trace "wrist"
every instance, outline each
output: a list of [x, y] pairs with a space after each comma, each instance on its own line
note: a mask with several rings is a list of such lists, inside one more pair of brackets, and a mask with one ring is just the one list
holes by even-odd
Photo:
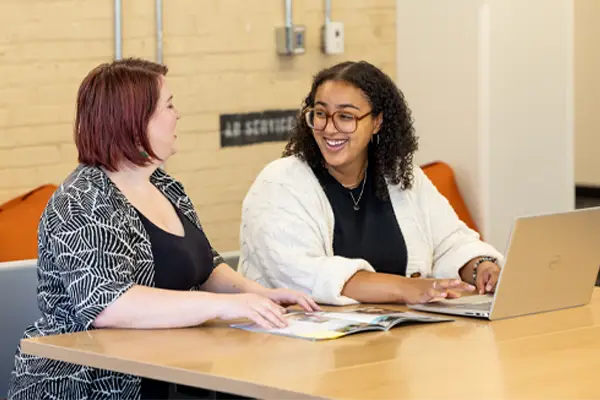
[[395, 290], [394, 290], [392, 294], [394, 303], [404, 303], [405, 301], [406, 287], [411, 284], [413, 279], [421, 279], [419, 278], [409, 278], [407, 277], [394, 275], [393, 277], [396, 281], [393, 286]]
[[474, 284], [477, 280], [477, 277], [478, 273], [481, 268], [480, 266], [485, 263], [491, 263], [495, 265], [497, 265], [497, 259], [493, 257], [488, 256], [484, 256], [476, 259], [473, 264], [471, 275]]
[[247, 279], [245, 279], [244, 283], [241, 289], [242, 294], [243, 293], [250, 293], [262, 295], [265, 295], [270, 289], [263, 286], [254, 281]]
[[204, 309], [207, 314], [207, 320], [220, 318], [222, 314], [222, 309], [225, 304], [226, 294], [222, 294], [209, 292], [191, 292], [194, 296], [194, 303], [193, 309]]

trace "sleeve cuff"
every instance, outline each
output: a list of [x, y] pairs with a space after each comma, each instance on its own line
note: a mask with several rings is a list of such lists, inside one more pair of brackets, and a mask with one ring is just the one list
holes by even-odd
[[104, 285], [96, 287], [94, 290], [98, 290], [99, 295], [90, 294], [89, 298], [90, 300], [89, 304], [76, 304], [77, 313], [76, 314], [86, 329], [90, 329], [93, 323], [99, 314], [118, 299], [122, 295], [132, 287], [134, 286], [134, 282], [121, 283], [115, 282], [111, 282], [110, 285]]
[[354, 259], [352, 260], [336, 256], [327, 261], [328, 265], [324, 265], [321, 271], [318, 275], [312, 293], [314, 300], [319, 303], [333, 305], [347, 305], [358, 304], [359, 302], [351, 298], [341, 295], [341, 293], [347, 281], [356, 273], [362, 270], [376, 272], [373, 268], [367, 261], [360, 259]]

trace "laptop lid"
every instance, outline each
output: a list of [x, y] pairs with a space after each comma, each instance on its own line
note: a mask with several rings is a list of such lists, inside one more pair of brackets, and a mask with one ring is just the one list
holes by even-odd
[[514, 224], [506, 254], [506, 261], [501, 273], [489, 318], [493, 320], [578, 306], [586, 304], [590, 301], [600, 265], [600, 207], [596, 207], [566, 212], [518, 218]]

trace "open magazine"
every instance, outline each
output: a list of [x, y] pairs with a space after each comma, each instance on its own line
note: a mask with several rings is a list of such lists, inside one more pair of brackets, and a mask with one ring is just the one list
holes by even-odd
[[429, 316], [408, 312], [402, 312], [376, 307], [364, 307], [340, 312], [291, 312], [285, 315], [289, 325], [285, 328], [265, 329], [253, 323], [237, 324], [231, 325], [232, 327], [255, 332], [264, 332], [268, 333], [314, 340], [334, 339], [351, 334], [368, 331], [386, 331], [400, 324], [419, 323], [429, 323], [453, 321], [450, 317]]

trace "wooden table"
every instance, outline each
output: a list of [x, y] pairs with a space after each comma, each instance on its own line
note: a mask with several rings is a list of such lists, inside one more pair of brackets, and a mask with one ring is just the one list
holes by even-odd
[[316, 342], [231, 329], [220, 321], [204, 327], [173, 330], [100, 330], [25, 340], [21, 341], [23, 351], [40, 356], [188, 385], [260, 398], [421, 399], [449, 398], [454, 399], [600, 399], [600, 288], [596, 288], [591, 305], [577, 308], [492, 322], [470, 319], [459, 319], [450, 323], [398, 327], [388, 332], [363, 333], [335, 340]]

